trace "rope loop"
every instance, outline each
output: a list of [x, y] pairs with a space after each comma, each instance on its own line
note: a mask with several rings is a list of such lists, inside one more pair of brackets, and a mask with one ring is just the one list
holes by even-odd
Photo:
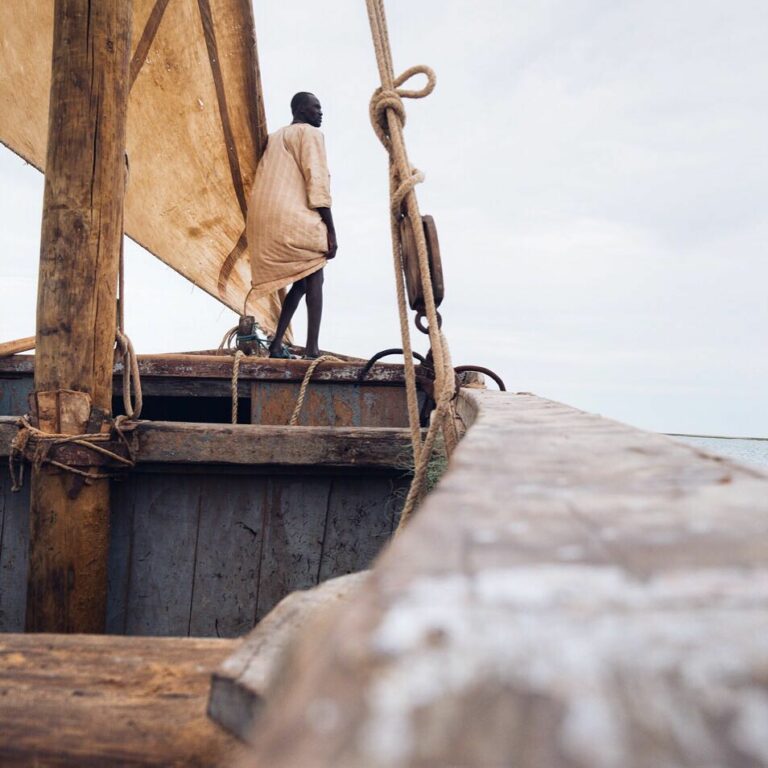
[[[143, 405], [143, 399], [138, 360], [132, 343], [129, 337], [118, 328], [116, 332], [116, 343], [123, 360], [123, 401], [127, 419], [139, 419]], [[130, 392], [133, 386], [134, 392], [133, 399]]]
[[[392, 146], [387, 117], [387, 110], [392, 110], [398, 118], [401, 127], [406, 124], [406, 112], [403, 99], [408, 98], [416, 99], [423, 98], [431, 94], [436, 84], [436, 76], [433, 70], [425, 65], [417, 65], [409, 68], [394, 80], [394, 88], [386, 88], [382, 86], [375, 89], [371, 98], [369, 110], [371, 122], [377, 136], [386, 149]], [[427, 78], [427, 83], [420, 89], [405, 89], [400, 87], [412, 77], [418, 74], [424, 74]]]
[[395, 187], [391, 194], [391, 211], [394, 217], [399, 220], [403, 201], [411, 190], [418, 184], [423, 183], [425, 179], [425, 174], [416, 168], [411, 167], [411, 175], [399, 182]]
[[[394, 80], [394, 85], [400, 97], [417, 99], [426, 97], [432, 93], [436, 85], [436, 75], [433, 69], [426, 65], [416, 65], [407, 69]], [[426, 76], [427, 82], [421, 89], [415, 90], [402, 89], [401, 86], [406, 83], [409, 79], [418, 74], [422, 74]]]

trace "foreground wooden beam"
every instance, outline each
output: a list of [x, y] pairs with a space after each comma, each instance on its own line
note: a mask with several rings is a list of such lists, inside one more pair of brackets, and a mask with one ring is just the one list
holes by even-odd
[[119, 768], [180, 766], [200, 768], [219, 766], [237, 753], [237, 741], [205, 717], [209, 675], [226, 655], [235, 651], [240, 641], [223, 639], [158, 638], [4, 634], [0, 636], [0, 764], [5, 768], [20, 766]]
[[768, 765], [768, 641], [768, 475], [668, 439], [532, 396], [464, 392], [465, 418], [474, 422], [451, 459], [449, 469], [407, 529], [383, 554], [355, 599], [303, 634], [286, 660], [263, 717], [255, 722], [255, 749], [245, 765], [255, 768], [404, 768], [412, 766], [518, 766], [522, 768], [633, 768]]
[[[35, 386], [40, 429], [73, 433], [98, 429], [111, 410], [113, 357], [116, 317], [116, 282], [122, 230], [122, 209], [125, 179], [124, 158], [131, 14], [130, 0], [56, 0], [54, 10], [53, 56], [37, 314]], [[43, 466], [32, 473], [30, 564], [27, 598], [27, 629], [31, 631], [103, 632], [105, 616], [109, 496], [109, 482], [103, 479], [85, 485], [82, 478]], [[93, 409], [85, 419], [65, 413], [61, 392], [84, 393]]]

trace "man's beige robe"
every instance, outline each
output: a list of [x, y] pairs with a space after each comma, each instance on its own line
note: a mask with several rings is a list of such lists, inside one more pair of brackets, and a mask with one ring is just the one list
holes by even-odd
[[267, 147], [257, 169], [248, 210], [247, 235], [252, 271], [252, 297], [258, 298], [295, 282], [324, 267], [328, 248], [327, 229], [316, 209], [331, 206], [330, 183], [323, 135], [319, 129], [303, 122], [284, 127], [269, 136]]

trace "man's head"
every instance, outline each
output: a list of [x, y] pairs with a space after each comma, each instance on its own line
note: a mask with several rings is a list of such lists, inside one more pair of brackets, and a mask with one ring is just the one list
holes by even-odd
[[295, 94], [291, 101], [291, 108], [294, 123], [306, 123], [319, 128], [322, 122], [322, 108], [318, 99], [314, 94], [307, 92], [300, 92]]

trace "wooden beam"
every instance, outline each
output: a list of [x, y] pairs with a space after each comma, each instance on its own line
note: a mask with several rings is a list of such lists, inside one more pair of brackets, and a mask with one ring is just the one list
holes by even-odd
[[[220, 355], [184, 353], [186, 354], [137, 355], [141, 377], [203, 378], [231, 380], [233, 358], [229, 355]], [[301, 382], [311, 360], [277, 360], [265, 358], [242, 358], [239, 370], [239, 377], [241, 381], [266, 380]], [[345, 383], [354, 383], [358, 381], [363, 364], [343, 361], [338, 363], [322, 363], [317, 367], [312, 380]], [[365, 382], [370, 384], [403, 385], [403, 365], [376, 363], [366, 377]], [[32, 374], [35, 369], [35, 357], [30, 355], [0, 359], [0, 374]], [[122, 364], [118, 361], [115, 366], [115, 376], [120, 377], [122, 373]]]
[[[96, 424], [111, 411], [113, 360], [116, 317], [116, 288], [119, 253], [123, 233], [122, 216], [125, 179], [124, 154], [132, 3], [127, 0], [56, 0], [54, 10], [53, 56], [37, 311], [35, 387], [37, 394], [65, 390], [85, 393], [93, 406]], [[30, 564], [27, 599], [27, 629], [31, 631], [102, 632], [105, 619], [109, 494], [109, 482], [104, 480], [84, 484], [82, 478], [43, 467], [32, 472], [30, 512], [31, 523]]]
[[237, 640], [184, 638], [2, 634], [0, 638], [0, 690], [5, 693], [0, 711], [0, 764], [6, 768], [26, 766], [105, 768], [180, 766], [204, 768], [231, 764], [239, 748], [237, 741], [208, 719], [205, 712], [210, 672], [239, 645]]
[[244, 741], [249, 741], [253, 735], [252, 722], [269, 695], [269, 691], [284, 656], [300, 630], [316, 617], [319, 611], [326, 610], [351, 599], [369, 575], [368, 570], [330, 579], [311, 589], [292, 592], [275, 606], [248, 635], [241, 645], [225, 661], [212, 676], [208, 707], [208, 716]]
[[[307, 466], [349, 468], [402, 468], [409, 455], [409, 430], [400, 428], [306, 427], [200, 424], [173, 422], [145, 422], [137, 423], [130, 436], [138, 464], [212, 464], [242, 466]], [[0, 460], [8, 456], [10, 444], [18, 430], [16, 417], [0, 417]], [[76, 465], [87, 466], [97, 457], [91, 451], [75, 446], [62, 446], [59, 450]]]
[[35, 337], [26, 337], [24, 338], [2, 343], [0, 343], [0, 358], [11, 356], [22, 352], [29, 351], [35, 348]]
[[354, 599], [300, 632], [253, 734], [256, 747], [242, 768], [326, 768], [341, 766], [619, 766], [768, 765], [764, 695], [768, 655], [768, 475], [692, 447], [533, 396], [465, 391], [461, 396], [475, 406], [475, 420], [451, 458], [450, 469], [423, 504], [410, 526], [386, 549]]
[[136, 427], [134, 440], [138, 446], [137, 456], [140, 463], [157, 463], [312, 466], [333, 467], [396, 467], [402, 465], [408, 454], [409, 438], [407, 429], [384, 428], [287, 427], [283, 426], [194, 424], [167, 422], [142, 422]]

